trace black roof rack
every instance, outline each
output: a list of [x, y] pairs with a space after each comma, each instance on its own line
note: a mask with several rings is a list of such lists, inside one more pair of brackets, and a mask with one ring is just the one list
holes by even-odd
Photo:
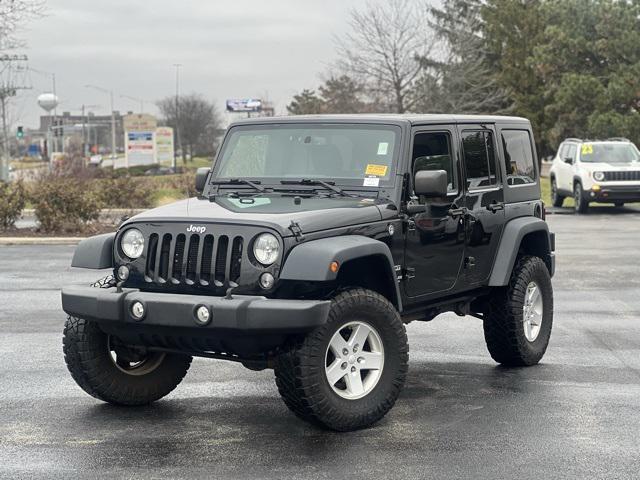
[[583, 142], [583, 140], [579, 138], [569, 137], [571, 138], [567, 138], [563, 141], [565, 142], [569, 141], [574, 142]]

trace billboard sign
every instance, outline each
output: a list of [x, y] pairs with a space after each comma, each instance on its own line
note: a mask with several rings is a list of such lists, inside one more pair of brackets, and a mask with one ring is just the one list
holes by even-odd
[[158, 127], [155, 132], [156, 162], [161, 165], [166, 164], [172, 164], [174, 156], [174, 132], [172, 127]]
[[230, 99], [226, 101], [226, 110], [229, 112], [260, 112], [262, 109], [262, 101], [259, 99]]

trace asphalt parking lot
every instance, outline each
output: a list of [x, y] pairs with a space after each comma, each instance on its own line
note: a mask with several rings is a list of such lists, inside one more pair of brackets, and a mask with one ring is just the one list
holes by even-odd
[[411, 323], [408, 328], [411, 350], [408, 383], [395, 408], [376, 427], [347, 434], [326, 432], [300, 422], [288, 411], [278, 396], [271, 371], [253, 372], [235, 364], [197, 358], [181, 387], [153, 406], [126, 409], [103, 404], [83, 393], [67, 373], [61, 349], [62, 314], [58, 289], [65, 283], [87, 283], [99, 277], [95, 272], [69, 269], [73, 247], [2, 246], [0, 255], [0, 478], [333, 478], [638, 478], [640, 451], [640, 210], [601, 208], [588, 215], [553, 214], [547, 219], [557, 235], [557, 265], [554, 330], [547, 355], [539, 366], [523, 369], [507, 369], [496, 366], [486, 352], [480, 320], [444, 315], [429, 323]]

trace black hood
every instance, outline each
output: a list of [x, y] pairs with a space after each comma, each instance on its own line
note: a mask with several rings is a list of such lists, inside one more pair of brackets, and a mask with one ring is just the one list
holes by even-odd
[[288, 228], [292, 221], [299, 224], [304, 234], [318, 231], [378, 221], [387, 216], [390, 210], [395, 211], [393, 207], [389, 209], [389, 200], [359, 197], [320, 197], [302, 198], [298, 205], [291, 196], [272, 195], [263, 195], [255, 197], [232, 198], [219, 196], [213, 201], [201, 198], [193, 198], [146, 211], [129, 219], [126, 224], [134, 222], [174, 222], [203, 223], [225, 223], [239, 225], [261, 225], [275, 229], [283, 236], [289, 236], [293, 233]]

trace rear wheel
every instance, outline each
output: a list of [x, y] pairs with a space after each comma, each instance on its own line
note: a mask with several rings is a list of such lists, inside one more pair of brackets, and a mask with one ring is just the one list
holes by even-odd
[[624, 207], [624, 202], [615, 202], [614, 205], [615, 207], [620, 208]]
[[587, 213], [589, 207], [589, 203], [584, 197], [583, 189], [581, 183], [577, 182], [574, 187], [574, 198], [575, 206], [574, 206], [576, 213], [583, 214]]
[[491, 356], [496, 362], [510, 366], [526, 366], [538, 363], [546, 351], [550, 337], [553, 319], [553, 291], [549, 273], [545, 264], [539, 257], [524, 256], [519, 259], [514, 267], [509, 285], [498, 289], [492, 294], [484, 319], [484, 331], [486, 343]]
[[558, 193], [557, 183], [555, 178], [551, 178], [551, 187], [552, 205], [555, 207], [562, 207], [565, 197], [563, 196]]
[[398, 313], [391, 303], [378, 293], [362, 289], [353, 289], [339, 294], [333, 299], [327, 323], [319, 327], [278, 357], [275, 368], [276, 384], [286, 405], [300, 418], [334, 430], [347, 431], [366, 427], [381, 419], [393, 406], [404, 384], [408, 366], [408, 345], [405, 329]]

